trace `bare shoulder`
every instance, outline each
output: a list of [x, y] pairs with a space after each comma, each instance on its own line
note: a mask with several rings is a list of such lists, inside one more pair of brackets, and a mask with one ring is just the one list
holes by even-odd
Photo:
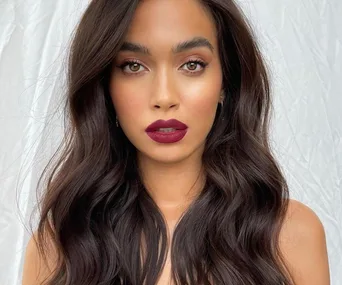
[[329, 285], [330, 281], [329, 268], [325, 232], [323, 224], [317, 215], [311, 208], [300, 202], [292, 199], [290, 199], [289, 206], [280, 235], [279, 246], [296, 285]]
[[41, 255], [36, 243], [37, 237], [36, 231], [31, 237], [26, 247], [24, 264], [23, 268], [22, 285], [38, 285], [45, 284], [44, 281], [48, 280], [48, 279], [56, 265], [56, 254], [53, 248], [52, 243], [47, 240], [48, 246], [47, 262], [45, 262]]

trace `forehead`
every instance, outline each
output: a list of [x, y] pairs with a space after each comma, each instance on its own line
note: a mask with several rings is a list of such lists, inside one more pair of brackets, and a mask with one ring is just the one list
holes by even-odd
[[143, 43], [153, 48], [158, 46], [158, 49], [164, 47], [168, 49], [176, 43], [195, 37], [202, 37], [208, 39], [214, 47], [216, 44], [216, 27], [210, 12], [197, 0], [141, 0], [138, 6], [128, 30], [125, 40]]

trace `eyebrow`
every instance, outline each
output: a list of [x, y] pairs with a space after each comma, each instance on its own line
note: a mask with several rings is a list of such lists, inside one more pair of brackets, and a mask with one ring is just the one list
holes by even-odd
[[[203, 47], [209, 48], [212, 53], [214, 49], [214, 48], [212, 44], [205, 38], [201, 37], [194, 37], [193, 39], [178, 43], [176, 46], [172, 47], [172, 53], [175, 54], [183, 52], [194, 48]], [[147, 47], [137, 43], [129, 42], [124, 42], [121, 47], [119, 51], [129, 51], [143, 54], [144, 55], [148, 55], [152, 56], [150, 51]]]

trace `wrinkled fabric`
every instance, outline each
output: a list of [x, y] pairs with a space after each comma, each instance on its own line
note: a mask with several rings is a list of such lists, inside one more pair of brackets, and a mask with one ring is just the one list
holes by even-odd
[[[311, 207], [321, 219], [326, 231], [332, 285], [339, 285], [342, 281], [342, 143], [342, 45], [342, 0], [288, 0], [284, 1], [266, 0], [240, 0], [241, 7], [251, 22], [270, 71], [274, 110], [270, 134], [274, 153], [287, 177], [292, 198], [299, 200]], [[63, 129], [62, 106], [64, 102], [66, 58], [71, 36], [76, 24], [89, 1], [81, 0], [0, 0], [0, 208], [0, 284], [5, 285], [21, 284], [24, 255], [29, 236], [29, 219], [36, 202], [36, 189], [39, 175], [61, 141]], [[33, 214], [33, 229], [36, 225], [37, 215]]]

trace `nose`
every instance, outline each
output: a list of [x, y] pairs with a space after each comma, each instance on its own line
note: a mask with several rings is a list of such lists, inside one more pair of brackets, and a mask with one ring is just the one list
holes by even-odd
[[161, 72], [163, 73], [156, 74], [154, 81], [152, 82], [151, 101], [151, 107], [154, 109], [158, 109], [166, 111], [170, 109], [177, 109], [179, 106], [180, 100], [176, 86], [176, 83], [170, 74], [167, 73], [167, 71]]

